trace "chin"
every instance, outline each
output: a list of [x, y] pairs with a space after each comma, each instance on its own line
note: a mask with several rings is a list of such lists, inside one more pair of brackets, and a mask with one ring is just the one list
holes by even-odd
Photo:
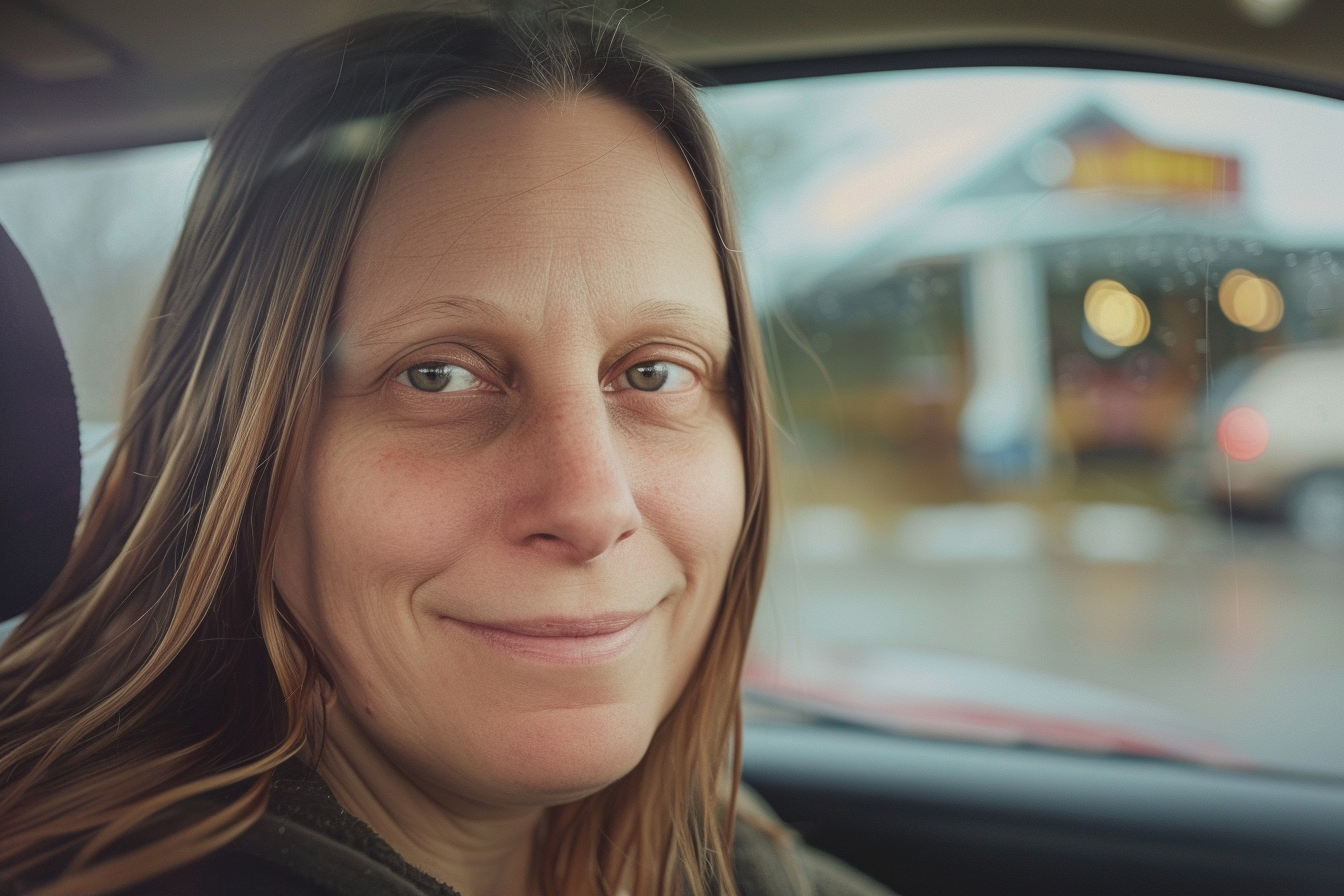
[[660, 719], [650, 709], [625, 704], [546, 710], [515, 721], [492, 755], [501, 790], [510, 794], [509, 802], [542, 806], [558, 805], [586, 797], [621, 779], [636, 767], [646, 753]]

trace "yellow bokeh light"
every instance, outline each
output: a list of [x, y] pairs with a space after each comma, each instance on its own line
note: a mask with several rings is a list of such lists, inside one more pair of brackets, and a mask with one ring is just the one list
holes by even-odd
[[1220, 308], [1228, 319], [1236, 322], [1237, 312], [1233, 301], [1237, 286], [1247, 279], [1256, 276], [1243, 269], [1233, 269], [1225, 274], [1220, 283], [1218, 294]]
[[1266, 332], [1278, 326], [1284, 316], [1284, 303], [1280, 290], [1272, 281], [1257, 276], [1243, 269], [1234, 269], [1224, 276], [1219, 286], [1219, 306], [1227, 318], [1234, 323], [1256, 332]]
[[1151, 328], [1151, 316], [1144, 302], [1117, 281], [1104, 279], [1093, 283], [1087, 291], [1084, 302], [1084, 313], [1087, 323], [1097, 335], [1116, 346], [1129, 347], [1139, 344], [1146, 338]]
[[1266, 332], [1273, 329], [1281, 322], [1284, 312], [1284, 303], [1280, 292], [1274, 283], [1265, 278], [1253, 278], [1242, 281], [1237, 287], [1233, 299], [1233, 303], [1244, 326], [1256, 332]]

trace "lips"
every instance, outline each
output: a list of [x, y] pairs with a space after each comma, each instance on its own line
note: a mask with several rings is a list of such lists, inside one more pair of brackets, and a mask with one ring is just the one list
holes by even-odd
[[631, 648], [638, 639], [651, 612], [608, 614], [582, 618], [543, 618], [482, 624], [446, 617], [441, 617], [455, 629], [492, 648], [526, 661], [573, 666], [594, 665], [614, 660]]

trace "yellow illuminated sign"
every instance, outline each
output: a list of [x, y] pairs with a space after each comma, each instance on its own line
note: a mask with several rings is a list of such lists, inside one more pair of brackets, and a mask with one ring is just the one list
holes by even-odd
[[1240, 190], [1239, 161], [1232, 157], [1155, 147], [1126, 135], [1126, 138], [1085, 141], [1069, 146], [1075, 160], [1068, 185], [1076, 189], [1123, 189], [1201, 194], [1234, 194]]

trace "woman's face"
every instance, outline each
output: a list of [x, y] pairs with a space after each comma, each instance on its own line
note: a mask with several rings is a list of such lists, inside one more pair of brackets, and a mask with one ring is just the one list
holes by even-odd
[[366, 211], [345, 277], [336, 336], [318, 421], [281, 519], [274, 574], [282, 597], [320, 653], [336, 684], [329, 715], [329, 746], [344, 756], [378, 757], [427, 794], [483, 805], [540, 806], [572, 800], [612, 782], [634, 767], [689, 678], [714, 620], [744, 513], [742, 452], [726, 388], [731, 343], [725, 296], [704, 203], [680, 155], [642, 116], [610, 100], [584, 98], [553, 104], [495, 99], [463, 101], [427, 115], [402, 135]]

